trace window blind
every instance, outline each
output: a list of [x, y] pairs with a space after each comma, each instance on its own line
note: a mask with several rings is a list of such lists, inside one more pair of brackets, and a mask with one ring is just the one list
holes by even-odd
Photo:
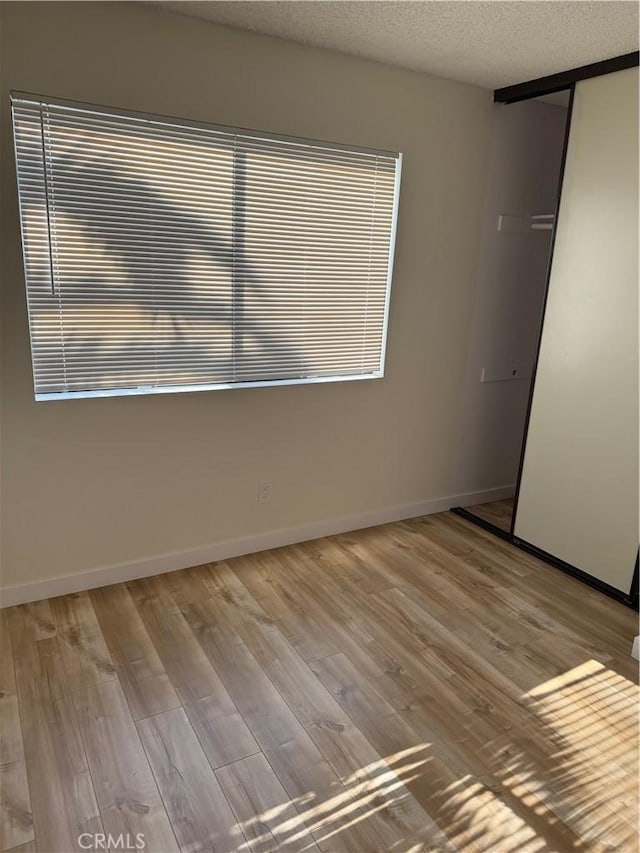
[[26, 284], [36, 399], [156, 392], [375, 377], [383, 374], [384, 354], [401, 155], [112, 110], [14, 95], [12, 104]]

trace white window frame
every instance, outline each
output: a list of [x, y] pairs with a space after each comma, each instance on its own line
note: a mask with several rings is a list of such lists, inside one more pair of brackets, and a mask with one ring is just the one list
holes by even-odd
[[[231, 134], [235, 134], [255, 140], [270, 140], [304, 146], [314, 149], [325, 149], [396, 158], [391, 225], [389, 235], [389, 247], [379, 367], [376, 371], [362, 374], [330, 375], [248, 381], [201, 383], [182, 385], [160, 385], [117, 388], [72, 390], [35, 393], [36, 401], [168, 394], [201, 391], [326, 383], [382, 378], [385, 370], [390, 301], [397, 229], [399, 198], [403, 155], [399, 152], [355, 146], [259, 131], [195, 120], [172, 117], [125, 109], [102, 106], [89, 103], [13, 91], [9, 94], [12, 101], [63, 107], [70, 110], [89, 111], [108, 117], [131, 117], [176, 127], [197, 128]], [[26, 244], [21, 230], [25, 281], [25, 293], [28, 294], [26, 276]], [[23, 222], [21, 198], [17, 191], [21, 223]], [[14, 133], [14, 150], [16, 165], [18, 161], [18, 152]]]

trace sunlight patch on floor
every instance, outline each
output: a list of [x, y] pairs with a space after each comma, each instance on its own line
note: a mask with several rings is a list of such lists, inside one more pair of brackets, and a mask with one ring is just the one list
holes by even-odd
[[[425, 743], [360, 768], [350, 777], [344, 780], [347, 787], [344, 793], [319, 801], [311, 794], [291, 801], [298, 811], [298, 815], [284, 814], [290, 807], [289, 801], [280, 808], [266, 810], [240, 827], [248, 829], [250, 837], [266, 844], [273, 834], [284, 847], [300, 845], [306, 828], [311, 831], [317, 843], [325, 842], [348, 828], [369, 820], [379, 812], [402, 814], [403, 802], [411, 799], [411, 785], [429, 777], [431, 760]], [[437, 808], [427, 812], [450, 843], [447, 847], [433, 847], [411, 838], [411, 830], [408, 826], [406, 844], [394, 845], [394, 849], [415, 853], [431, 850], [466, 850], [484, 853], [498, 850], [502, 853], [536, 853], [545, 845], [522, 818], [515, 815], [494, 793], [467, 775], [452, 784], [440, 787], [432, 799]]]
[[[392, 846], [397, 853], [454, 850], [477, 853], [533, 853], [563, 849], [596, 853], [637, 850], [637, 751], [628, 746], [638, 741], [638, 687], [596, 660], [589, 660], [531, 689], [521, 697], [521, 703], [531, 716], [531, 726], [490, 741], [479, 752], [488, 771], [481, 781], [469, 773], [446, 785], [438, 774], [439, 757], [432, 744], [424, 742], [365, 765], [343, 780], [343, 790], [322, 800], [313, 792], [266, 810], [241, 826], [254, 843], [268, 845], [275, 838], [282, 849], [308, 850], [310, 830], [316, 842], [325, 845], [349, 828], [370, 820], [375, 834], [376, 816], [403, 824], [405, 840]], [[418, 798], [425, 806], [425, 821], [433, 825], [433, 834], [442, 833], [443, 847], [424, 843], [414, 825]]]
[[638, 744], [638, 689], [635, 684], [597, 661], [591, 659], [533, 688], [523, 695], [523, 702], [533, 717], [530, 739], [531, 749], [514, 751], [505, 762], [501, 782], [514, 794], [532, 806], [538, 814], [545, 814], [568, 825], [577, 838], [576, 850], [637, 850], [638, 800], [637, 770], [638, 752], [632, 745]]

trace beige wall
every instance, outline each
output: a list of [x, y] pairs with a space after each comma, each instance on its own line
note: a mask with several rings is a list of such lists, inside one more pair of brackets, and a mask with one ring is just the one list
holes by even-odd
[[494, 365], [527, 365], [532, 368], [536, 356], [550, 251], [551, 231], [510, 232], [497, 230], [498, 218], [502, 213], [522, 217], [555, 212], [567, 113], [566, 108], [534, 100], [507, 105], [494, 104], [483, 226], [475, 284], [475, 292], [462, 412], [457, 424], [460, 435], [456, 487], [485, 489], [487, 483], [515, 486], [522, 447], [525, 420], [531, 380], [526, 378], [511, 381], [481, 382], [482, 369]]
[[[16, 585], [317, 520], [426, 500], [453, 493], [454, 423], [458, 416], [483, 196], [491, 107], [489, 91], [217, 26], [147, 7], [116, 3], [2, 3], [2, 78], [3, 512], [3, 583]], [[308, 386], [125, 398], [35, 403], [33, 397], [8, 110], [10, 89], [404, 152], [404, 163], [386, 375], [382, 380]], [[273, 479], [274, 497], [271, 505], [257, 505], [257, 480]]]

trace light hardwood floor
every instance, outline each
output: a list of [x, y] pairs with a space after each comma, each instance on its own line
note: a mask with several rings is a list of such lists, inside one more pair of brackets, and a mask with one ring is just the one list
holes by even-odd
[[471, 851], [503, 853], [550, 851], [633, 851], [637, 849], [637, 668], [629, 655], [637, 614], [449, 513], [389, 525], [2, 611], [3, 649], [1, 677], [3, 850], [70, 853], [91, 845], [89, 833], [123, 834], [131, 846], [142, 832], [148, 853], [175, 851]]
[[500, 529], [506, 532], [510, 532], [511, 526], [514, 503], [513, 497], [510, 499], [500, 500], [466, 507], [467, 511], [482, 519], [491, 523]]

